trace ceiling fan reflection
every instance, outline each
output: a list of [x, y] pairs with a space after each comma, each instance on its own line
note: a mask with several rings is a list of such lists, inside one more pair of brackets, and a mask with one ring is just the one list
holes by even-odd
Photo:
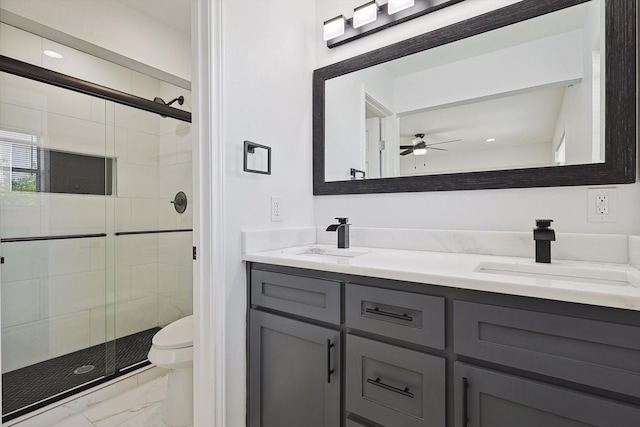
[[427, 144], [424, 140], [425, 134], [415, 134], [415, 137], [412, 141], [412, 145], [402, 145], [398, 148], [405, 151], [402, 151], [399, 155], [404, 156], [409, 154], [420, 155], [424, 155], [429, 149], [433, 150], [444, 151], [449, 151], [443, 148], [433, 147], [435, 145], [456, 142], [461, 141], [461, 139], [438, 142]]

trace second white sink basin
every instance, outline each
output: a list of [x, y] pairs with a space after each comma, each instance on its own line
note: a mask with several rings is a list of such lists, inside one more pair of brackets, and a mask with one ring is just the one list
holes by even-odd
[[310, 246], [312, 247], [300, 247], [284, 249], [283, 248], [282, 253], [294, 255], [309, 255], [314, 256], [335, 257], [352, 258], [369, 253], [369, 251], [363, 250], [358, 250], [349, 248], [343, 249], [338, 248], [322, 247]]
[[537, 279], [555, 280], [588, 283], [612, 286], [631, 286], [640, 287], [640, 274], [622, 269], [617, 269], [604, 267], [592, 268], [570, 265], [538, 264], [503, 263], [495, 262], [481, 262], [475, 270], [477, 272], [510, 276], [526, 277]]

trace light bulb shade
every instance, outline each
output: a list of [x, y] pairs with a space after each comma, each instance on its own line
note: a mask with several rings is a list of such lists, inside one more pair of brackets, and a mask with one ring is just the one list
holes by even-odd
[[387, 11], [389, 15], [391, 15], [406, 9], [415, 5], [415, 0], [389, 0], [387, 6]]
[[420, 148], [418, 149], [414, 149], [413, 152], [414, 155], [425, 155], [427, 152], [427, 148]]
[[324, 40], [326, 41], [340, 36], [344, 34], [345, 30], [345, 19], [343, 15], [338, 16], [324, 22], [323, 28]]
[[354, 9], [353, 20], [353, 28], [357, 28], [375, 21], [377, 18], [377, 13], [379, 7], [375, 0], [369, 2]]

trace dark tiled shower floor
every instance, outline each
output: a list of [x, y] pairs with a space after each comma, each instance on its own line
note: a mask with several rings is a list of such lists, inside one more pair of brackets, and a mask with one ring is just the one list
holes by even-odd
[[[153, 328], [135, 334], [120, 338], [113, 342], [94, 346], [3, 374], [2, 375], [2, 406], [3, 422], [29, 411], [21, 411], [12, 415], [7, 415], [33, 404], [46, 400], [46, 405], [67, 396], [52, 397], [104, 376], [116, 376], [130, 366], [146, 360], [153, 336], [160, 328]], [[95, 369], [83, 374], [74, 374], [74, 370], [85, 365], [93, 365]], [[45, 405], [34, 405], [33, 409]]]

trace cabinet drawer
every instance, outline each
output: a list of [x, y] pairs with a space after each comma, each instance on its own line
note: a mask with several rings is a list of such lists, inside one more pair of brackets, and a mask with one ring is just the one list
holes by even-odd
[[340, 297], [341, 291], [340, 282], [319, 279], [271, 272], [259, 270], [253, 270], [251, 276], [251, 300], [252, 304], [334, 324], [340, 324], [341, 301]]
[[638, 427], [640, 420], [640, 407], [625, 404], [600, 397], [515, 376], [456, 362], [454, 370], [455, 375], [455, 425], [469, 427], [538, 427], [542, 426], [565, 427]]
[[418, 427], [443, 427], [445, 423], [445, 361], [441, 358], [351, 335], [347, 335], [347, 345], [346, 368], [346, 409], [378, 424], [389, 426]]
[[365, 331], [439, 349], [444, 349], [445, 343], [445, 305], [444, 298], [357, 285], [353, 284], [347, 284], [346, 291], [346, 317], [345, 322], [348, 327]]
[[640, 327], [531, 311], [462, 301], [454, 301], [454, 352], [464, 355], [591, 386], [640, 397]]

